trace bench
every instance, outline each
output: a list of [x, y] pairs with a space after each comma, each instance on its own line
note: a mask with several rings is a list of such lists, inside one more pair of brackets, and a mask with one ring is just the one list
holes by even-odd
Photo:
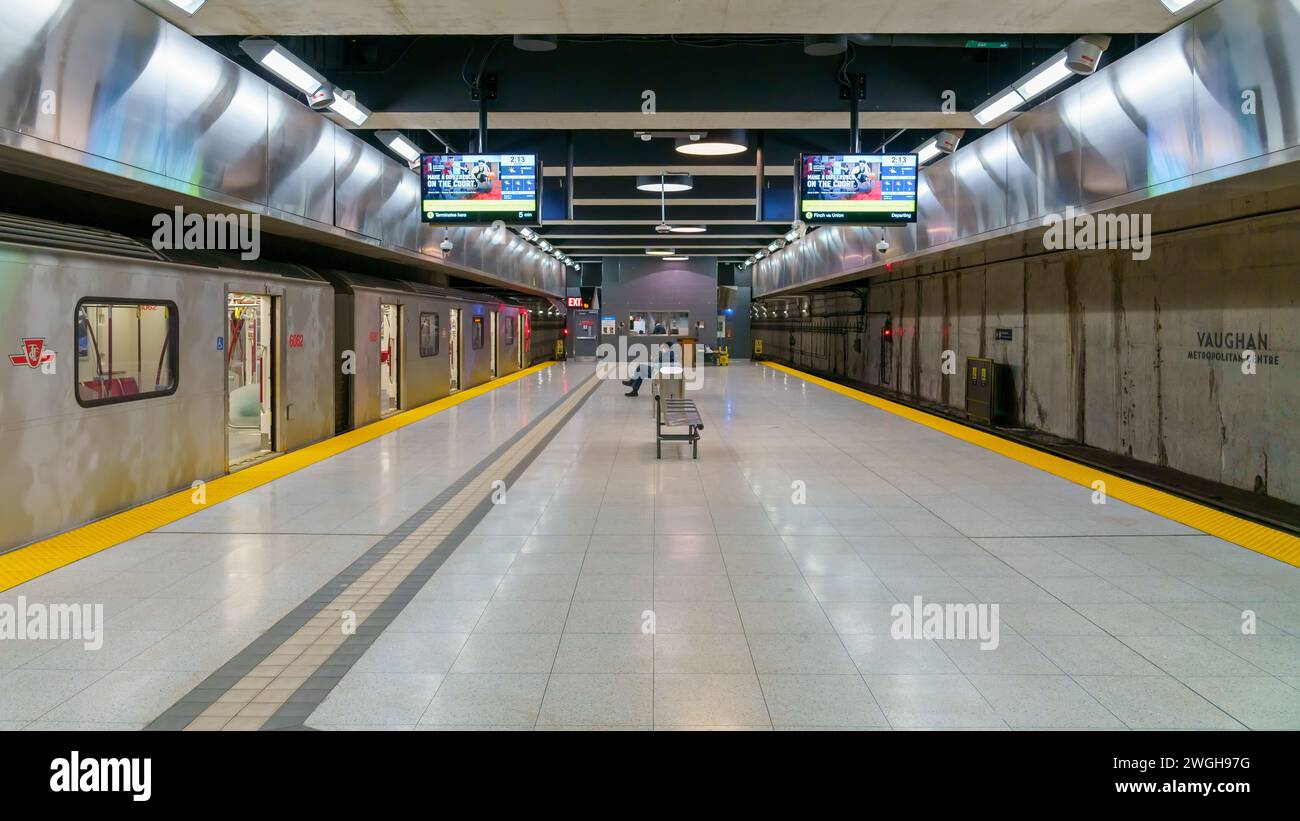
[[[687, 441], [691, 443], [693, 459], [698, 459], [698, 442], [704, 426], [701, 415], [692, 400], [666, 398], [656, 393], [656, 459], [662, 459], [662, 441]], [[687, 427], [689, 433], [681, 434], [664, 433], [664, 428], [680, 428]]]

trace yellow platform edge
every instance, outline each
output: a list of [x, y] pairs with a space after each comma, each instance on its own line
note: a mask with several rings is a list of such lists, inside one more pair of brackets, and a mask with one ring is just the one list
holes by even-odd
[[1103, 481], [1107, 496], [1288, 564], [1300, 567], [1300, 538], [1284, 532], [1092, 467], [1032, 448], [915, 408], [841, 385], [778, 363], [763, 361], [762, 365], [908, 420], [1091, 489], [1096, 481]]
[[548, 361], [370, 424], [293, 451], [269, 458], [243, 469], [206, 481], [203, 486], [203, 503], [195, 502], [195, 490], [188, 488], [95, 521], [58, 535], [0, 555], [0, 592], [179, 520], [212, 506], [451, 408], [462, 403], [540, 372], [556, 363]]

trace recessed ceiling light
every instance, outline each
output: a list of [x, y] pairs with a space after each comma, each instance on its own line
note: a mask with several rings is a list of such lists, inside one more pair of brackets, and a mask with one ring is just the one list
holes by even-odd
[[667, 193], [688, 191], [693, 189], [693, 178], [688, 174], [677, 174], [649, 175], [641, 175], [636, 178], [636, 186], [639, 190], [652, 193]]
[[747, 136], [743, 130], [725, 130], [709, 131], [702, 135], [692, 135], [688, 137], [679, 137], [676, 142], [676, 152], [697, 156], [720, 156], [731, 155], [745, 152], [748, 148]]

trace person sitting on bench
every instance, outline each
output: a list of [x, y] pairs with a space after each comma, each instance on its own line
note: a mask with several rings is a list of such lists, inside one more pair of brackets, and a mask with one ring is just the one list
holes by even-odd
[[641, 365], [637, 364], [634, 368], [631, 375], [631, 378], [622, 382], [626, 386], [632, 389], [624, 396], [633, 397], [637, 397], [640, 388], [644, 380], [641, 374]]

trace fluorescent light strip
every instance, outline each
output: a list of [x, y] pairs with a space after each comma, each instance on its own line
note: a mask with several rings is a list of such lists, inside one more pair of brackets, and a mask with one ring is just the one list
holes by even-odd
[[1039, 70], [1021, 82], [1017, 84], [1016, 90], [1026, 102], [1032, 99], [1075, 74], [1066, 65], [1068, 55], [1062, 52], [1043, 65]]
[[206, 0], [169, 0], [170, 3], [175, 6], [188, 15], [193, 15], [203, 6]]
[[311, 95], [321, 88], [323, 83], [300, 65], [277, 45], [260, 60], [260, 64], [265, 68], [283, 79], [306, 94]]
[[943, 154], [937, 146], [937, 139], [932, 139], [928, 141], [917, 150], [919, 164], [925, 164]]
[[355, 102], [344, 97], [340, 93], [336, 93], [335, 99], [329, 106], [332, 111], [358, 126], [362, 125], [370, 116], [370, 112]]
[[1020, 106], [1024, 101], [1019, 92], [1014, 89], [1007, 89], [1001, 96], [986, 103], [974, 110], [972, 114], [981, 125], [985, 125]]
[[383, 141], [390, 149], [411, 164], [418, 162], [423, 152], [409, 140], [399, 133], [386, 131], [376, 133], [377, 137]]
[[1193, 4], [1197, 0], [1162, 0], [1163, 5], [1172, 13], [1178, 13], [1187, 7]]

